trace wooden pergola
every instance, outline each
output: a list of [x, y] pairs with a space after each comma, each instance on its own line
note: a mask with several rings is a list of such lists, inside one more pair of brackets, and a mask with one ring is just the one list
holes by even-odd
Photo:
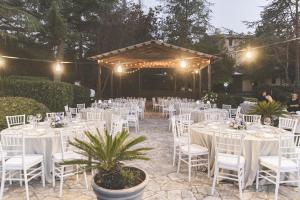
[[[184, 70], [197, 70], [199, 75], [199, 95], [202, 91], [201, 70], [207, 67], [208, 83], [208, 90], [211, 90], [212, 83], [211, 82], [211, 64], [217, 57], [212, 55], [177, 46], [155, 40], [149, 41], [126, 47], [90, 57], [90, 59], [97, 61], [99, 66], [98, 71], [97, 90], [97, 94], [98, 98], [102, 98], [102, 84], [101, 79], [102, 67], [109, 68], [111, 72], [110, 76], [111, 84], [111, 94], [113, 94], [113, 82], [114, 72], [117, 66], [121, 66], [124, 71], [128, 69], [138, 69], [138, 70], [146, 68], [150, 69], [173, 68], [180, 68], [181, 61], [183, 61], [187, 64], [187, 68]], [[139, 78], [139, 89], [140, 87], [140, 76]]]

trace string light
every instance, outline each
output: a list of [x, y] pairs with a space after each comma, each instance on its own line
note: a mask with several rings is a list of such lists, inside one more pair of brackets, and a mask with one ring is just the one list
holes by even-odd
[[0, 56], [0, 68], [3, 68], [5, 65], [5, 61], [1, 55]]
[[118, 73], [122, 73], [123, 71], [123, 66], [119, 63], [116, 68], [116, 70]]
[[187, 67], [187, 62], [185, 60], [181, 60], [180, 63], [180, 67], [184, 69]]
[[245, 57], [249, 60], [253, 58], [253, 52], [251, 50], [247, 50], [245, 54]]
[[62, 66], [60, 62], [61, 61], [57, 61], [55, 64], [55, 72], [57, 73], [61, 73], [62, 71]]

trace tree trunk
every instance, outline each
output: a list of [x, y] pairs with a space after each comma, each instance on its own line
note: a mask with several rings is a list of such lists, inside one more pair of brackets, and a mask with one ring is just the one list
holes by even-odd
[[[296, 40], [296, 57], [295, 74], [295, 82], [296, 88], [299, 88], [300, 84], [300, 78], [299, 73], [300, 67], [300, 63], [299, 46], [299, 42], [300, 41]], [[296, 33], [295, 34], [297, 39], [299, 36], [299, 0], [296, 0], [296, 12], [295, 29]]]

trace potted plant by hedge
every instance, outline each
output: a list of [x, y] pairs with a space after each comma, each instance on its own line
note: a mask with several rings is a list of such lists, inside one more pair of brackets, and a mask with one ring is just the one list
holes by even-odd
[[134, 200], [142, 198], [143, 191], [148, 182], [148, 176], [146, 172], [140, 169], [133, 167], [125, 166], [122, 161], [135, 160], [137, 159], [142, 160], [149, 160], [149, 158], [145, 155], [147, 151], [151, 150], [151, 148], [143, 147], [132, 148], [136, 145], [146, 140], [146, 137], [142, 136], [134, 138], [129, 138], [129, 135], [125, 130], [113, 136], [107, 133], [102, 134], [97, 131], [97, 133], [85, 132], [85, 141], [78, 138], [76, 138], [69, 143], [77, 149], [79, 154], [83, 155], [83, 159], [63, 162], [66, 164], [78, 164], [87, 168], [96, 169], [97, 171], [92, 180], [92, 186], [98, 200]]
[[262, 101], [258, 103], [252, 107], [251, 106], [250, 114], [254, 114], [261, 115], [262, 117], [262, 122], [269, 121], [271, 125], [275, 125], [275, 120], [276, 120], [283, 115], [288, 113], [285, 109], [285, 108], [280, 102], [274, 101], [270, 102], [264, 101]]

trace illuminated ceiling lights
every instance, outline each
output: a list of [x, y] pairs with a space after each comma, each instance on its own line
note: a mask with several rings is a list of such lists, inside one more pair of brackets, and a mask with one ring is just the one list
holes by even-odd
[[116, 67], [116, 72], [121, 73], [123, 72], [123, 66], [120, 64], [119, 63]]
[[183, 69], [187, 68], [188, 64], [185, 60], [181, 60], [180, 63], [180, 67]]

